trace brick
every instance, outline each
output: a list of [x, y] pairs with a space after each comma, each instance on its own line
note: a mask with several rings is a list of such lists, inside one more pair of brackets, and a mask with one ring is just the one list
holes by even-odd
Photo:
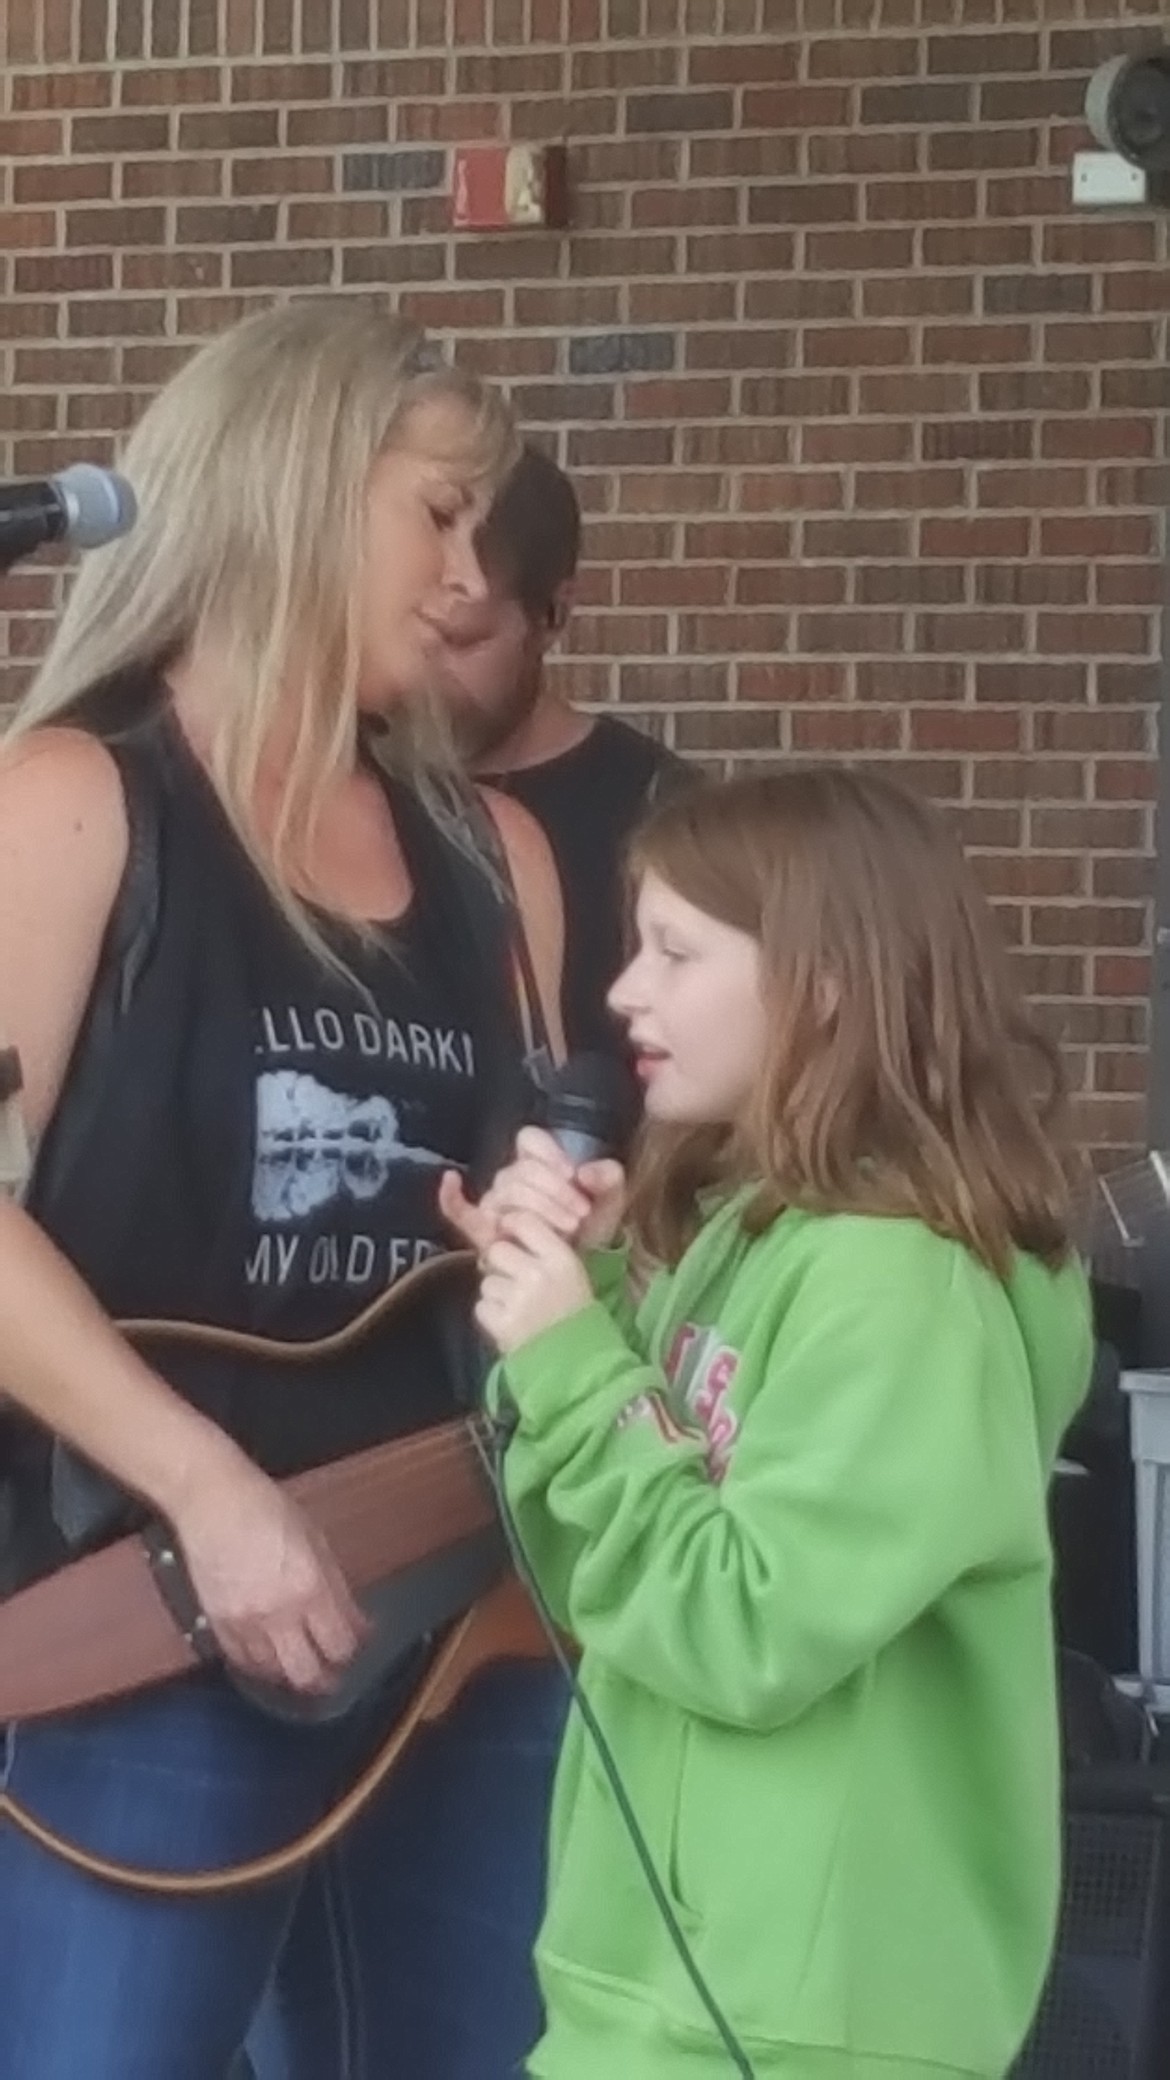
[[384, 244], [368, 247], [345, 247], [342, 252], [342, 282], [347, 285], [377, 282], [433, 281], [442, 279], [446, 272], [447, 256], [442, 243]]
[[1055, 664], [1029, 657], [999, 663], [979, 661], [975, 669], [975, 694], [977, 699], [993, 705], [1016, 700], [1026, 704], [1076, 703], [1085, 700], [1087, 689], [1087, 666], [1082, 662]]
[[80, 70], [69, 69], [45, 73], [13, 74], [9, 81], [10, 107], [14, 113], [42, 110], [67, 110], [109, 107], [113, 97], [113, 79], [110, 73], [94, 69]]
[[230, 90], [232, 103], [270, 103], [279, 107], [296, 102], [328, 102], [332, 97], [332, 80], [330, 66], [313, 64], [233, 65], [230, 75]]
[[[539, 52], [531, 50], [457, 56], [455, 72], [455, 91], [457, 95], [501, 97], [558, 92], [563, 84], [562, 55], [558, 52]], [[434, 90], [442, 91], [441, 84]]]
[[[626, 278], [640, 273], [646, 275], [673, 272], [676, 254], [674, 242], [670, 237], [645, 235], [622, 238], [606, 237], [579, 237], [572, 242], [569, 253], [570, 272], [576, 275]], [[549, 264], [538, 269], [530, 267], [524, 271], [556, 273], [559, 263], [559, 242], [552, 237], [542, 241], [543, 256]], [[530, 259], [536, 248], [536, 238], [515, 240], [516, 249]], [[459, 250], [470, 257], [486, 249], [465, 247]], [[484, 266], [482, 260], [476, 260], [473, 272]]]
[[454, 342], [454, 359], [458, 364], [474, 368], [482, 374], [494, 377], [552, 376], [557, 372], [558, 356], [557, 341], [545, 338], [493, 335], [483, 338], [461, 339]]
[[809, 49], [809, 77], [815, 79], [871, 80], [880, 77], [914, 77], [920, 72], [920, 47], [915, 39], [884, 36], [811, 42]]
[[317, 108], [292, 108], [287, 111], [287, 143], [293, 150], [308, 147], [385, 143], [389, 133], [389, 112], [385, 101], [366, 104], [339, 105]]
[[851, 119], [851, 97], [848, 89], [834, 86], [815, 86], [802, 83], [796, 86], [773, 86], [744, 90], [742, 98], [742, 126], [749, 130], [782, 131], [789, 128], [804, 133], [848, 126]]
[[287, 231], [290, 239], [299, 242], [317, 239], [342, 241], [375, 239], [386, 235], [386, 204], [375, 199], [336, 201], [314, 199], [289, 204], [287, 214]]
[[1040, 40], [1035, 34], [1007, 33], [986, 35], [930, 36], [926, 42], [926, 68], [929, 74], [945, 77], [972, 77], [984, 81], [998, 73], [1011, 78], [1036, 72], [1040, 57]]
[[181, 243], [213, 245], [271, 241], [277, 233], [277, 210], [275, 205], [222, 205], [201, 204], [178, 208], [177, 213], [177, 237]]
[[81, 161], [56, 165], [32, 164], [15, 166], [12, 177], [12, 194], [15, 204], [52, 203], [74, 200], [99, 200], [111, 197], [113, 190], [113, 165]]
[[680, 460], [686, 466], [713, 464], [738, 468], [756, 468], [773, 463], [788, 463], [794, 459], [795, 436], [793, 428], [780, 424], [737, 423], [706, 423], [684, 424], [680, 429], [681, 447]]
[[795, 752], [814, 752], [821, 755], [844, 756], [855, 752], [878, 751], [892, 752], [900, 749], [904, 741], [905, 715], [901, 709], [880, 710], [844, 706], [835, 708], [795, 710], [791, 719], [792, 747]]
[[89, 299], [73, 302], [67, 308], [67, 329], [70, 337], [117, 338], [162, 335], [166, 325], [166, 304], [162, 299], [119, 297], [115, 299]]
[[612, 137], [617, 132], [620, 105], [616, 98], [591, 95], [582, 97], [544, 96], [512, 100], [509, 111], [509, 128], [512, 139], [561, 143], [566, 138]]
[[628, 315], [633, 324], [701, 325], [734, 318], [736, 306], [736, 285], [731, 282], [700, 280], [630, 283], [628, 293]]
[[912, 132], [866, 132], [817, 134], [809, 137], [807, 144], [807, 163], [809, 175], [822, 176], [888, 174], [912, 174], [918, 167], [918, 139]]
[[862, 285], [862, 315], [877, 318], [902, 317], [964, 317], [974, 311], [975, 281], [958, 276], [917, 274], [908, 278], [879, 277]]
[[977, 605], [1084, 605], [1089, 598], [1089, 574], [1084, 565], [1031, 562], [1021, 563], [992, 563], [975, 567], [973, 574], [973, 597]]
[[81, 252], [23, 258], [16, 261], [14, 271], [14, 289], [17, 294], [56, 295], [111, 290], [114, 285], [114, 262], [110, 255]]
[[[559, 271], [560, 241], [551, 235], [533, 233], [529, 235], [503, 235], [491, 242], [459, 241], [453, 248], [454, 274], [461, 279], [495, 280], [501, 277], [519, 280], [556, 276]], [[615, 264], [618, 243], [614, 242]]]
[[177, 104], [217, 103], [222, 97], [223, 77], [217, 66], [168, 66], [164, 68], [127, 68], [119, 74], [119, 100], [123, 107], [166, 109]]
[[785, 42], [773, 39], [765, 43], [728, 42], [690, 45], [687, 78], [691, 85], [715, 85], [760, 84], [766, 81], [793, 82], [799, 77], [800, 47], [795, 41]]
[[[217, 197], [221, 192], [221, 168], [219, 162], [207, 157], [182, 157], [168, 155], [164, 157], [139, 160], [124, 159], [119, 163], [122, 194], [128, 200], [183, 197]], [[252, 162], [237, 161], [237, 166]]]
[[0, 152], [5, 158], [50, 155], [60, 152], [64, 141], [64, 126], [57, 118], [18, 118], [0, 117]]
[[795, 358], [796, 332], [750, 327], [732, 331], [705, 329], [689, 333], [685, 343], [685, 361], [688, 369], [729, 369], [774, 370], [791, 365]]
[[569, 468], [626, 468], [635, 467], [666, 468], [674, 461], [675, 433], [669, 428], [618, 425], [575, 429], [569, 433], [566, 461]]
[[992, 516], [966, 517], [924, 517], [921, 523], [919, 537], [919, 554], [923, 556], [962, 557], [976, 558], [994, 556], [1014, 559], [1028, 556], [1031, 546], [1031, 522], [1027, 518], [997, 514]]
[[0, 251], [52, 246], [56, 239], [56, 219], [50, 211], [22, 210], [0, 210]]
[[804, 333], [804, 360], [807, 368], [879, 368], [908, 364], [912, 356], [912, 336], [905, 327], [896, 325], [861, 325], [844, 324], [831, 327], [809, 326]]
[[848, 590], [848, 575], [844, 569], [824, 565], [772, 564], [747, 564], [734, 574], [734, 600], [736, 605], [748, 608], [763, 606], [832, 606], [845, 604]]
[[570, 54], [570, 84], [573, 92], [619, 91], [628, 92], [638, 88], [678, 86], [681, 78], [682, 54], [677, 46], [653, 46], [631, 51], [619, 49], [575, 49]]
[[991, 169], [1030, 169], [1040, 164], [1041, 132], [1038, 127], [1021, 126], [990, 129], [977, 125], [967, 130], [939, 130], [926, 137], [926, 163], [931, 171], [962, 171], [985, 172]]
[[171, 289], [188, 291], [215, 289], [222, 285], [226, 255], [221, 252], [160, 252], [142, 251], [122, 253], [119, 264], [119, 288], [130, 291]]
[[619, 595], [622, 606], [684, 608], [704, 607], [717, 608], [728, 603], [730, 573], [726, 567], [687, 563], [677, 564], [635, 566], [619, 574]]
[[809, 277], [803, 276], [745, 281], [743, 308], [746, 320], [782, 318], [791, 320], [845, 318], [856, 314], [855, 285], [851, 278]]
[[[692, 184], [684, 188], [648, 188], [636, 190], [630, 199], [630, 220], [633, 229], [673, 226], [689, 229], [699, 226], [734, 225], [739, 218], [739, 198], [735, 189], [729, 186], [700, 187]], [[621, 205], [617, 197], [606, 198], [617, 205], [616, 221], [621, 222]]]
[[875, 230], [868, 227], [862, 230], [811, 232], [805, 240], [806, 265], [813, 270], [854, 270], [872, 273], [885, 269], [909, 270], [913, 265], [914, 235], [910, 230]]
[[864, 87], [860, 95], [860, 120], [866, 124], [922, 127], [937, 124], [950, 126], [970, 121], [974, 112], [973, 94], [969, 86], [961, 83], [943, 84], [937, 82], [915, 81], [905, 84]]
[[327, 194], [333, 190], [335, 162], [327, 156], [285, 155], [275, 158], [237, 158], [230, 163], [230, 187], [233, 198], [268, 196], [279, 198], [295, 194]]
[[71, 150], [78, 155], [92, 154], [104, 157], [143, 152], [166, 151], [170, 142], [170, 118], [164, 114], [135, 113], [106, 116], [75, 117], [71, 126]]
[[[878, 563], [857, 568], [852, 579], [854, 600], [857, 605], [958, 606], [964, 602], [966, 594], [966, 572], [964, 566], [939, 563], [911, 563], [905, 566]], [[937, 652], [941, 646], [924, 641], [920, 647]]]
[[156, 246], [164, 240], [167, 215], [162, 207], [114, 207], [69, 210], [66, 217], [66, 236], [68, 244], [78, 247]]
[[736, 676], [737, 692], [743, 700], [766, 702], [786, 706], [793, 703], [835, 702], [844, 698], [846, 690], [846, 668], [840, 661], [816, 659], [739, 662]]
[[299, 247], [281, 246], [266, 250], [246, 250], [233, 252], [230, 257], [230, 283], [233, 288], [272, 287], [325, 287], [331, 282], [333, 268], [332, 254], [319, 247]]
[[939, 219], [967, 219], [976, 212], [976, 191], [974, 183], [958, 179], [949, 180], [937, 177], [928, 177], [920, 179], [875, 180], [868, 183], [866, 190], [866, 217], [873, 222], [900, 222], [914, 225]]
[[181, 151], [204, 151], [219, 152], [273, 148], [279, 143], [280, 118], [276, 110], [242, 108], [199, 112], [180, 111], [178, 118], [178, 146]]
[[343, 156], [341, 186], [348, 192], [416, 190], [438, 188], [446, 177], [446, 154], [437, 150], [414, 150], [372, 153], [348, 153]]
[[[801, 161], [796, 137], [770, 132], [764, 135], [741, 135], [694, 138], [688, 151], [690, 175], [694, 180], [795, 177]], [[672, 166], [663, 170], [663, 178], [672, 178], [676, 169]], [[640, 177], [640, 169], [635, 169], [630, 178]], [[583, 169], [588, 177], [590, 168], [587, 160]], [[653, 140], [660, 148], [665, 140]], [[643, 147], [652, 140], [640, 140]]]
[[[1016, 753], [1022, 748], [1022, 724], [1019, 712], [951, 707], [917, 709], [910, 714], [910, 745], [917, 751], [933, 753], [992, 754]], [[1024, 893], [1017, 888], [1012, 893]]]
[[570, 374], [577, 376], [598, 374], [605, 375], [668, 369], [674, 365], [677, 349], [676, 336], [671, 332], [612, 332], [578, 335], [568, 341], [568, 364]]
[[807, 463], [854, 463], [909, 462], [914, 458], [914, 430], [912, 426], [885, 420], [872, 421], [854, 418], [844, 423], [823, 422], [806, 424], [800, 428], [800, 460]]
[[999, 275], [988, 276], [983, 283], [984, 308], [989, 316], [1006, 316], [1022, 313], [1031, 315], [1089, 311], [1092, 304], [1092, 277], [1087, 274], [1063, 274], [1054, 272]]
[[752, 224], [791, 224], [795, 225], [855, 222], [859, 216], [860, 194], [855, 183], [846, 181], [813, 183], [787, 181], [780, 183], [752, 187], [748, 196], [748, 221]]
[[694, 134], [730, 130], [734, 123], [734, 102], [731, 93], [716, 91], [693, 91], [689, 92], [633, 94], [626, 100], [626, 130], [631, 136], [641, 132]]

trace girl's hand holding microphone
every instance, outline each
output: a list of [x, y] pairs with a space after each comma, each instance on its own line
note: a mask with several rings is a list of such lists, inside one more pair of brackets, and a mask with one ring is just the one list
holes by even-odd
[[548, 1132], [528, 1127], [518, 1135], [515, 1160], [500, 1172], [476, 1206], [467, 1201], [457, 1174], [447, 1173], [440, 1190], [440, 1209], [479, 1258], [483, 1275], [475, 1320], [504, 1355], [589, 1303], [592, 1288], [577, 1253], [610, 1246], [619, 1231], [625, 1205], [625, 1177], [620, 1163], [602, 1158], [576, 1167]]

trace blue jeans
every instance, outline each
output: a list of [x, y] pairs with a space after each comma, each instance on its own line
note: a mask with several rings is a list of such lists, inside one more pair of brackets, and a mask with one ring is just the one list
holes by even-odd
[[[483, 1674], [442, 1724], [421, 1733], [368, 1810], [315, 1866], [283, 1882], [215, 1900], [169, 1900], [124, 1892], [86, 1879], [5, 1826], [0, 1827], [0, 2080], [223, 2080], [257, 2016], [251, 2049], [259, 2080], [511, 2080], [541, 2028], [530, 1950], [543, 1906], [546, 1815], [566, 1705], [565, 1684], [551, 1665], [511, 1664]], [[365, 1712], [335, 1727], [295, 1728], [264, 1718], [215, 1676], [199, 1676], [123, 1704], [8, 1732], [6, 1770], [12, 1795], [83, 1845], [122, 1859], [187, 1869], [238, 1860], [284, 1841], [310, 1823], [356, 1773], [384, 1730]]]

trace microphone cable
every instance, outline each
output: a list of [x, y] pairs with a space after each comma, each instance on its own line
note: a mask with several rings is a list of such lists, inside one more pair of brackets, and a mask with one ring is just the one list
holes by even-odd
[[515, 1571], [533, 1604], [558, 1665], [568, 1681], [572, 1700], [581, 1717], [607, 1780], [661, 1920], [689, 1980], [740, 2080], [755, 2080], [754, 2069], [703, 1974], [658, 1871], [610, 1745], [561, 1640], [555, 1620], [526, 1555], [505, 1488], [503, 1462], [513, 1425], [483, 1413], [481, 1425], [473, 1422], [470, 1428], [477, 1452], [493, 1492]]

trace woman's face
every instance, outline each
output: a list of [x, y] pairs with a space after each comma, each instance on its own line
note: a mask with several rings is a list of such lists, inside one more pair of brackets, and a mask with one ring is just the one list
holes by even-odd
[[472, 481], [464, 457], [470, 449], [472, 428], [465, 407], [456, 399], [434, 399], [419, 405], [407, 416], [400, 439], [375, 464], [368, 489], [362, 650], [358, 694], [360, 707], [375, 713], [428, 690], [442, 670], [444, 630], [454, 607], [485, 599], [488, 589], [475, 552], [474, 535], [485, 514], [489, 493]]

